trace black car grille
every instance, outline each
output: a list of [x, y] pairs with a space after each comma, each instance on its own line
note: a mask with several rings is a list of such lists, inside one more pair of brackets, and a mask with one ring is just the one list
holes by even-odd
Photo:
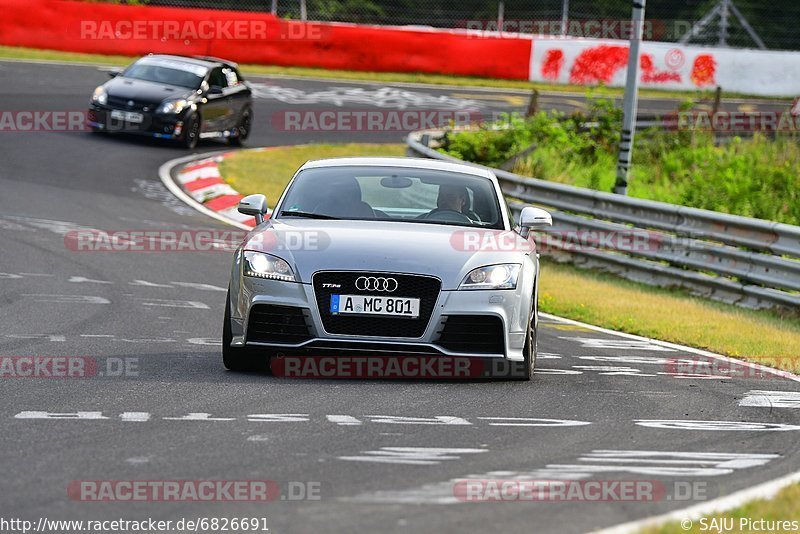
[[452, 315], [446, 317], [439, 339], [436, 343], [443, 348], [454, 352], [476, 354], [504, 354], [504, 342], [505, 332], [501, 318], [496, 316], [480, 315]]
[[253, 342], [295, 344], [308, 340], [311, 336], [307, 321], [302, 309], [296, 307], [260, 304], [254, 304], [250, 312], [247, 331], [247, 342]]
[[[119, 109], [129, 111], [143, 111], [146, 106], [149, 112], [154, 112], [156, 107], [160, 103], [156, 102], [147, 102], [139, 100], [108, 95], [107, 100], [107, 106], [115, 109]], [[129, 107], [128, 102], [134, 102]]]
[[[442, 283], [435, 277], [405, 274], [340, 271], [316, 272], [312, 278], [316, 300], [324, 328], [328, 333], [337, 334], [363, 336], [409, 338], [420, 338], [424, 333], [439, 295]], [[339, 315], [331, 315], [330, 310], [331, 294], [361, 294], [416, 298], [420, 299], [420, 316], [415, 318]], [[379, 292], [367, 290], [358, 290], [355, 285], [356, 279], [362, 276], [389, 277], [397, 279], [397, 289], [390, 293]], [[323, 284], [335, 284], [341, 286], [334, 288], [327, 287], [323, 288]]]

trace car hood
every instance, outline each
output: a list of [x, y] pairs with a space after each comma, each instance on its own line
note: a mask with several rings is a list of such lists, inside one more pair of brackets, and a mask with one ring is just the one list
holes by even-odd
[[425, 274], [436, 276], [442, 280], [444, 289], [456, 289], [468, 272], [477, 267], [499, 263], [522, 263], [525, 255], [535, 250], [532, 244], [510, 231], [474, 229], [463, 227], [420, 223], [297, 219], [270, 220], [247, 235], [243, 249], [260, 251], [279, 256], [288, 262], [303, 283], [310, 283], [313, 273], [323, 270], [354, 270]]
[[194, 92], [184, 87], [162, 84], [118, 76], [115, 78], [105, 83], [105, 87], [107, 94], [111, 96], [130, 99], [140, 102], [159, 103], [166, 99], [183, 98], [187, 98]]

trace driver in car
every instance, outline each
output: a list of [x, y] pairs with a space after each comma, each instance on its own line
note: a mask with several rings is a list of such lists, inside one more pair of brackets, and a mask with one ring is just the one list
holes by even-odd
[[482, 221], [476, 213], [471, 210], [469, 194], [466, 187], [458, 185], [442, 184], [439, 188], [437, 200], [437, 207], [432, 210], [417, 217], [419, 219], [427, 219], [448, 220], [452, 222], [466, 222], [473, 223]]
[[443, 210], [450, 210], [462, 213], [468, 201], [468, 193], [466, 187], [453, 185], [441, 185], [438, 192], [437, 205], [438, 209]]

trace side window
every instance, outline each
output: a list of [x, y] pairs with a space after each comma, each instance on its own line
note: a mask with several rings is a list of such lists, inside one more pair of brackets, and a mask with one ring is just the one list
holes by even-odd
[[209, 79], [209, 86], [218, 86], [222, 88], [228, 87], [227, 79], [224, 73], [223, 74], [223, 69], [218, 67], [212, 70]]

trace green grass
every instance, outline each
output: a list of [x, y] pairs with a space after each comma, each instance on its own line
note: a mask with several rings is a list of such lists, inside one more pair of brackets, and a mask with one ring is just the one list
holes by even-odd
[[[768, 500], [762, 499], [751, 501], [742, 506], [726, 512], [705, 515], [706, 525], [710, 525], [712, 519], [716, 519], [720, 523], [723, 518], [734, 518], [734, 528], [730, 530], [724, 529], [725, 534], [741, 534], [755, 532], [770, 532], [763, 529], [748, 529], [746, 524], [739, 523], [742, 518], [746, 519], [772, 521], [800, 521], [800, 484], [793, 484], [783, 489], [773, 498]], [[700, 519], [693, 521], [693, 526], [688, 529], [683, 529], [680, 522], [670, 522], [663, 525], [642, 530], [639, 534], [668, 534], [683, 533], [696, 534], [704, 532], [718, 532], [714, 529], [703, 528]], [[775, 530], [771, 532], [792, 532], [791, 528], [787, 529]]]
[[[534, 90], [584, 94], [586, 86], [547, 83], [439, 74], [375, 72], [346, 70], [330, 70], [318, 68], [244, 64], [240, 66], [244, 75], [277, 75], [388, 83], [396, 82], [471, 87], [480, 87], [529, 91]], [[114, 55], [88, 54], [4, 46], [0, 46], [0, 58], [62, 61], [114, 65], [127, 65], [136, 58]], [[640, 97], [665, 98], [693, 98], [697, 100], [713, 100], [713, 91], [672, 91], [652, 89], [640, 89], [639, 93]], [[620, 88], [600, 87], [595, 88], [596, 95], [621, 96], [624, 91]], [[791, 98], [768, 98], [737, 93], [725, 93], [725, 98], [744, 98], [775, 100], [791, 100]]]
[[270, 205], [275, 205], [285, 186], [300, 166], [308, 160], [348, 156], [403, 156], [405, 152], [405, 144], [313, 144], [288, 147], [270, 148], [262, 150], [242, 151], [231, 157], [224, 159], [220, 167], [220, 172], [233, 187], [243, 195], [260, 193], [265, 195]]
[[[800, 371], [800, 316], [773, 312], [748, 310], [691, 296], [681, 291], [662, 289], [620, 279], [615, 276], [583, 270], [547, 261], [543, 265], [540, 293], [540, 303], [542, 311], [626, 332], [687, 345], [794, 371]], [[405, 145], [349, 144], [321, 144], [239, 152], [223, 161], [219, 172], [242, 194], [264, 193], [272, 206], [297, 168], [308, 159], [357, 155], [370, 156], [387, 155], [394, 156], [403, 155]]]
[[[800, 226], [800, 147], [796, 138], [782, 137], [772, 141], [760, 136], [749, 139], [737, 139], [729, 144], [714, 146], [709, 136], [683, 144], [674, 136], [659, 134], [649, 137], [640, 135], [635, 146], [628, 192], [630, 196], [791, 224]], [[598, 152], [592, 161], [565, 156], [563, 147], [551, 144], [540, 147], [513, 170], [520, 174], [602, 191], [612, 191], [616, 177], [616, 151]]]

